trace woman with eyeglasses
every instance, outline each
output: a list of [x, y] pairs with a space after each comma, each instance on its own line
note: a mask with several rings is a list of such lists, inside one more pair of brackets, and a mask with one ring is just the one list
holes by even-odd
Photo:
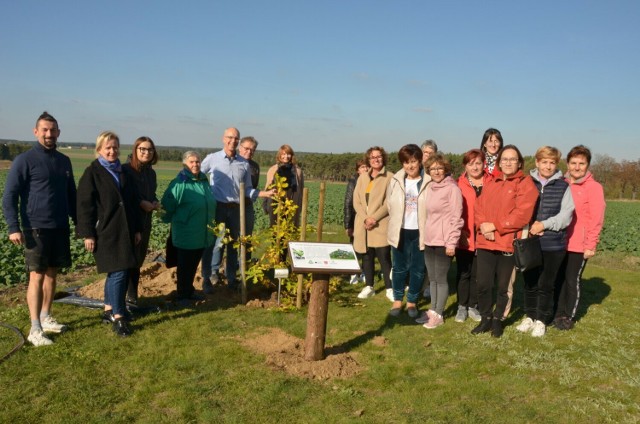
[[500, 168], [497, 159], [498, 152], [499, 152], [503, 145], [503, 138], [500, 131], [494, 128], [488, 128], [483, 135], [480, 148], [485, 155], [485, 168], [492, 177], [497, 178], [500, 176]]
[[436, 153], [425, 162], [425, 169], [432, 181], [426, 187], [425, 202], [419, 206], [425, 209], [426, 220], [424, 226], [424, 235], [421, 242], [424, 246], [424, 260], [430, 277], [431, 307], [418, 322], [423, 323], [425, 328], [432, 329], [439, 327], [444, 323], [444, 311], [449, 293], [447, 276], [461, 233], [464, 222], [462, 218], [463, 204], [461, 191], [456, 182], [451, 176], [451, 163], [440, 153]]
[[390, 246], [387, 239], [387, 232], [389, 217], [387, 205], [387, 189], [393, 174], [386, 170], [387, 152], [381, 147], [376, 146], [368, 149], [365, 156], [369, 165], [369, 172], [359, 175], [354, 192], [353, 203], [356, 214], [354, 225], [354, 248], [356, 252], [362, 254], [362, 266], [365, 276], [365, 286], [357, 296], [361, 299], [366, 299], [374, 296], [374, 259], [377, 257], [380, 264], [385, 284], [387, 298], [393, 302], [393, 293], [390, 276], [391, 267]]
[[[538, 191], [530, 176], [525, 176], [522, 170], [524, 160], [516, 145], [507, 145], [498, 153], [496, 160], [501, 172], [500, 177], [490, 181], [485, 185], [481, 194], [476, 201], [474, 214], [476, 229], [478, 306], [481, 317], [481, 323], [471, 331], [473, 335], [491, 331], [492, 337], [501, 337], [504, 330], [503, 324], [504, 312], [507, 305], [509, 283], [515, 264], [513, 256], [513, 239], [521, 237], [522, 228], [530, 223], [538, 197]], [[495, 307], [493, 303], [492, 288], [497, 284], [497, 293]]]
[[152, 223], [152, 212], [160, 209], [160, 204], [156, 196], [157, 182], [156, 173], [151, 166], [157, 163], [158, 158], [154, 142], [148, 137], [144, 136], [138, 138], [135, 142], [128, 162], [122, 166], [123, 172], [127, 173], [134, 184], [137, 192], [140, 218], [143, 224], [142, 239], [135, 247], [135, 252], [137, 267], [129, 269], [126, 302], [133, 305], [137, 305], [138, 299], [138, 289], [140, 277], [140, 269], [145, 259], [149, 243]]

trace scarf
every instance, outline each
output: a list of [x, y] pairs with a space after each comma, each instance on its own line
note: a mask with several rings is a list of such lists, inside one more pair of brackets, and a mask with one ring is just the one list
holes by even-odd
[[120, 175], [122, 172], [120, 161], [117, 159], [113, 162], [108, 161], [101, 156], [99, 156], [98, 161], [114, 178], [119, 188], [120, 186]]

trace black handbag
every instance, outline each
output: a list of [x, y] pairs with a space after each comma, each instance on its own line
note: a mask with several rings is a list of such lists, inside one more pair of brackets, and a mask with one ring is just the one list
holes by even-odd
[[542, 265], [543, 261], [539, 236], [530, 236], [526, 238], [517, 238], [513, 240], [515, 265], [519, 271], [524, 272], [533, 269]]

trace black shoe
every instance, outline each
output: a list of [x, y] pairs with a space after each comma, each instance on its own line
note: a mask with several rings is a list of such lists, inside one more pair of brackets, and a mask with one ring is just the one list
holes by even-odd
[[492, 337], [499, 338], [503, 335], [504, 329], [503, 323], [500, 319], [496, 318], [493, 318], [492, 323], [491, 333]]
[[132, 333], [132, 331], [128, 325], [128, 324], [124, 318], [125, 317], [120, 317], [122, 318], [118, 318], [114, 319], [112, 330], [119, 336], [124, 337], [130, 336]]
[[[110, 311], [104, 311], [102, 315], [102, 322], [106, 324], [110, 324], [114, 323], [115, 319], [115, 318], [113, 314], [113, 310], [108, 310]], [[129, 311], [125, 311], [125, 313], [123, 317], [122, 317], [126, 322], [130, 322], [134, 320], [133, 316], [132, 315]]]
[[132, 305], [136, 306], [138, 304], [138, 300], [137, 296], [133, 296], [127, 295], [126, 299], [126, 303]]
[[109, 311], [103, 311], [102, 316], [101, 318], [103, 323], [108, 324], [113, 324], [113, 323], [115, 320], [112, 310], [107, 310]]
[[477, 335], [478, 334], [489, 332], [491, 329], [491, 324], [492, 322], [491, 318], [482, 317], [481, 320], [480, 324], [477, 325], [471, 332], [471, 334]]

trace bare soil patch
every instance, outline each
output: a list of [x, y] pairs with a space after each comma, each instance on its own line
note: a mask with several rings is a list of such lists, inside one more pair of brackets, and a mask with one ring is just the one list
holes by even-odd
[[325, 359], [318, 361], [308, 361], [304, 359], [304, 340], [295, 337], [278, 328], [262, 328], [257, 332], [247, 337], [238, 337], [239, 342], [253, 351], [266, 356], [266, 364], [276, 370], [285, 372], [290, 375], [315, 380], [329, 380], [337, 378], [350, 378], [360, 373], [363, 368], [356, 359], [357, 353], [342, 352], [329, 346], [325, 349], [327, 354]]

